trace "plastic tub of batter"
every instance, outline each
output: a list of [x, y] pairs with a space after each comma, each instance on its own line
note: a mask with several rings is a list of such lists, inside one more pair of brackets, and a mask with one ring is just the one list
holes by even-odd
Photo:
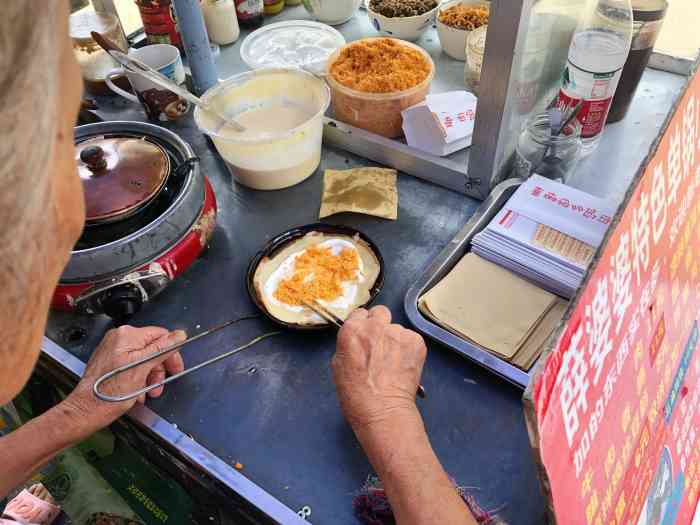
[[324, 81], [311, 74], [299, 69], [274, 68], [270, 69], [260, 69], [236, 75], [209, 89], [202, 98], [223, 114], [234, 118], [247, 129], [242, 133], [228, 127], [222, 127], [218, 119], [197, 108], [193, 116], [200, 130], [211, 137], [219, 153], [227, 165], [235, 181], [254, 189], [265, 190], [281, 189], [297, 184], [312, 175], [320, 163], [322, 139], [323, 116], [330, 103], [330, 92]]
[[[409, 89], [397, 92], [385, 93], [375, 93], [353, 90], [337, 82], [330, 73], [331, 67], [344, 48], [335, 51], [328, 60], [328, 73], [326, 79], [331, 89], [333, 111], [336, 119], [356, 127], [390, 138], [400, 137], [403, 133], [401, 112], [405, 109], [423, 101], [428, 93], [435, 73], [435, 66], [429, 54], [420, 47], [405, 41], [398, 41], [403, 45], [419, 51], [430, 66], [430, 73], [421, 83]], [[347, 44], [352, 45], [363, 41], [375, 39], [367, 39]]]

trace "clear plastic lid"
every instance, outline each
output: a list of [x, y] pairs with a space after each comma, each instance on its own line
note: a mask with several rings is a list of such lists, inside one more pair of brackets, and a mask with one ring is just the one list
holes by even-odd
[[252, 69], [258, 69], [266, 67], [298, 67], [320, 75], [325, 72], [327, 59], [335, 50], [346, 44], [345, 38], [335, 29], [325, 24], [311, 21], [288, 21], [267, 25], [251, 33], [243, 42], [240, 51], [242, 60]]

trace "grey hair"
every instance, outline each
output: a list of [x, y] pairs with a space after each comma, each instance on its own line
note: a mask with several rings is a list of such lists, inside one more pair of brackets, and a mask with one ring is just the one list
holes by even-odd
[[37, 256], [34, 235], [47, 216], [51, 187], [48, 164], [51, 160], [57, 126], [59, 106], [57, 95], [61, 51], [56, 45], [57, 24], [64, 23], [59, 19], [60, 3], [53, 0], [3, 0], [0, 16], [0, 123], [2, 130], [0, 137], [0, 284], [5, 304], [0, 306], [0, 310], [19, 306], [30, 284], [30, 272], [23, 271], [31, 261], [27, 259]]

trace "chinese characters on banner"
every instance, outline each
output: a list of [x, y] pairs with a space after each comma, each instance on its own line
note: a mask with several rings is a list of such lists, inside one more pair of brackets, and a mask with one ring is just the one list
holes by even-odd
[[558, 523], [570, 525], [691, 525], [700, 493], [700, 314], [700, 75], [694, 76], [664, 135], [607, 242], [565, 330], [540, 375], [534, 379], [534, 404], [541, 459], [550, 483], [553, 509]]

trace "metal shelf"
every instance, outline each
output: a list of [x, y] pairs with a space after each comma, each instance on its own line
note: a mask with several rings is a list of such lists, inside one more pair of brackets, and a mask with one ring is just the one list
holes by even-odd
[[[433, 156], [410, 147], [400, 140], [392, 140], [352, 127], [329, 118], [326, 122], [324, 137], [326, 144], [360, 155], [370, 160], [391, 166], [409, 174], [462, 193], [470, 193], [465, 185], [470, 148], [456, 152], [444, 158]], [[465, 89], [464, 78], [464, 63], [451, 58], [442, 52], [436, 29], [431, 26], [416, 43], [425, 49], [430, 55], [435, 64], [436, 74], [431, 86], [431, 92], [436, 93]], [[232, 45], [222, 47], [216, 61], [220, 78], [227, 78], [248, 69], [240, 56], [240, 45], [250, 31], [243, 31], [238, 41]], [[348, 42], [371, 36], [380, 36], [371, 24], [364, 9], [359, 11], [355, 17], [346, 23], [336, 27]], [[278, 15], [266, 19], [266, 23], [274, 23], [289, 20], [312, 19], [303, 6], [287, 8]]]

